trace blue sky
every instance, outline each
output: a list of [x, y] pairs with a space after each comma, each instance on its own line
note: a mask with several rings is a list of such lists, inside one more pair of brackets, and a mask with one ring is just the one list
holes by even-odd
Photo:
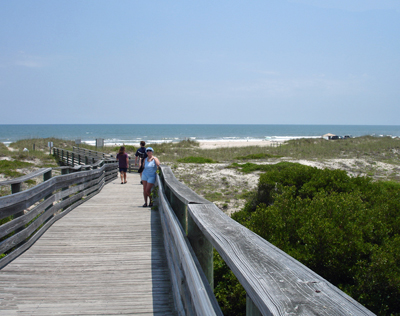
[[399, 125], [400, 109], [400, 0], [348, 0], [180, 1], [113, 1], [91, 0], [82, 1], [2, 0], [0, 6], [0, 124], [91, 123], [128, 123], [297, 124], [358, 124]]

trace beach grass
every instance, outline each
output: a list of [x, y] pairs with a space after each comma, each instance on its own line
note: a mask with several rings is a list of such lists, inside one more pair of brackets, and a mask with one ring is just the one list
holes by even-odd
[[221, 161], [232, 162], [238, 160], [266, 160], [271, 158], [288, 157], [295, 159], [314, 159], [355, 158], [363, 158], [395, 164], [400, 164], [399, 158], [400, 154], [400, 138], [382, 137], [364, 136], [362, 137], [334, 140], [327, 140], [320, 138], [289, 140], [280, 146], [268, 147], [255, 146], [241, 147], [224, 147], [213, 149], [201, 149], [198, 147], [171, 146], [169, 149], [173, 152], [168, 152], [162, 157], [164, 161], [173, 162], [188, 156], [199, 156], [217, 161]]
[[17, 169], [20, 169], [30, 167], [34, 165], [31, 163], [16, 160], [12, 161], [6, 160], [0, 160], [0, 173], [4, 174], [7, 177], [14, 178], [19, 177], [23, 175], [23, 173], [17, 171]]
[[[72, 150], [72, 146], [76, 146], [74, 141], [60, 139], [52, 137], [48, 137], [50, 138], [35, 138], [19, 140], [10, 144], [9, 147], [20, 150], [22, 151], [25, 147], [26, 148], [30, 151], [45, 151], [49, 152], [48, 143], [49, 142], [53, 142], [53, 147], [66, 148], [66, 149], [71, 148]], [[33, 145], [35, 148], [35, 150], [33, 150]]]
[[206, 163], [215, 163], [218, 161], [215, 161], [209, 158], [199, 157], [188, 156], [188, 157], [181, 158], [177, 160], [177, 162], [184, 163], [197, 163], [201, 164]]

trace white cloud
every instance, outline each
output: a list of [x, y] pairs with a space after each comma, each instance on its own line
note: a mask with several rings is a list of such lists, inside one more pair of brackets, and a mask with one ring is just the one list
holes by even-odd
[[17, 55], [14, 62], [15, 65], [24, 67], [33, 68], [40, 68], [44, 66], [44, 62], [43, 58], [36, 56], [29, 55], [22, 51], [19, 51]]

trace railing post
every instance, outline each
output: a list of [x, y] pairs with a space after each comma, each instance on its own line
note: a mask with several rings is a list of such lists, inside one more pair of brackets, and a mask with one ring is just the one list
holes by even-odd
[[[11, 184], [11, 193], [13, 194], [17, 193], [21, 191], [21, 183], [13, 183], [15, 184]], [[13, 217], [14, 219], [23, 215], [24, 215], [24, 211], [21, 211], [21, 212], [14, 214]], [[16, 231], [17, 232], [21, 230], [22, 230], [22, 228]]]
[[[44, 182], [48, 180], [52, 177], [52, 170], [49, 170], [49, 171], [43, 174], [43, 180]], [[52, 193], [51, 193], [43, 199], [45, 199], [45, 200], [51, 197], [52, 195]], [[52, 207], [52, 205], [51, 205], [47, 208], [46, 209], [46, 210]]]
[[207, 279], [212, 289], [214, 288], [214, 278], [213, 269], [214, 271], [213, 262], [213, 247], [211, 243], [206, 239], [204, 235], [193, 220], [189, 213], [187, 211], [187, 236], [192, 247]]
[[71, 164], [73, 168], [74, 166], [74, 162], [75, 156], [73, 152], [71, 154]]
[[177, 198], [175, 196], [173, 192], [167, 187], [166, 186], [165, 191], [171, 206], [181, 225], [186, 235], [187, 233], [187, 222], [186, 218], [187, 210], [187, 206]]
[[45, 181], [49, 180], [52, 176], [52, 170], [49, 170], [49, 171], [43, 174], [43, 181]]
[[[66, 169], [61, 169], [61, 173], [62, 175], [69, 174], [70, 172], [69, 168], [64, 168]], [[68, 189], [69, 188], [68, 186], [63, 188], [62, 187], [62, 191], [64, 191]], [[63, 198], [63, 200], [68, 199], [68, 196], [67, 196]]]
[[66, 164], [68, 167], [69, 163], [69, 151], [67, 151], [66, 154], [67, 154], [66, 157]]
[[248, 295], [246, 292], [246, 316], [263, 316], [257, 307]]
[[21, 183], [13, 183], [15, 184], [11, 184], [11, 193], [14, 194], [20, 192], [21, 188]]

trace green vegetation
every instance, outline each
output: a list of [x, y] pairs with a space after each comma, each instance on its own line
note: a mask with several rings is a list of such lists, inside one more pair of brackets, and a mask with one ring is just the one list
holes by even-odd
[[[380, 315], [400, 315], [400, 184], [393, 182], [373, 182], [369, 177], [350, 177], [342, 170], [323, 170], [298, 164], [281, 163], [274, 165], [268, 165], [268, 172], [261, 174], [257, 191], [251, 195], [244, 209], [231, 217], [250, 229], [298, 260], [341, 289], [372, 311]], [[234, 281], [229, 274], [218, 275], [216, 282], [217, 297], [222, 304], [230, 299], [224, 291], [217, 290], [229, 286], [235, 289]]]
[[215, 281], [214, 292], [220, 307], [224, 315], [235, 316], [246, 315], [246, 293], [243, 287], [239, 282], [233, 273], [226, 264], [217, 252], [214, 249], [213, 263], [214, 261], [214, 279]]
[[276, 147], [257, 147], [257, 146], [237, 148], [233, 147], [227, 148], [206, 149], [200, 150], [196, 147], [181, 147], [180, 158], [187, 156], [200, 156], [220, 161], [228, 161], [254, 159], [266, 159], [280, 157], [290, 157], [296, 159], [322, 159], [345, 158], [364, 158], [376, 161], [384, 161], [390, 163], [400, 164], [399, 158], [400, 156], [400, 138], [363, 136], [361, 137], [331, 141], [320, 138], [314, 139], [300, 139], [287, 141], [284, 145]]
[[330, 140], [330, 141], [320, 138], [316, 139], [300, 139], [287, 141], [285, 146], [275, 147], [268, 151], [269, 153], [286, 157], [292, 157], [298, 159], [319, 159], [323, 158], [327, 159], [332, 158], [369, 158], [378, 161], [387, 161], [394, 159], [399, 163], [398, 159], [400, 152], [400, 138], [383, 137], [363, 136], [364, 137], [359, 137], [334, 141]]
[[199, 164], [206, 163], [213, 163], [217, 162], [211, 159], [202, 157], [198, 157], [188, 156], [189, 157], [182, 158], [177, 160], [177, 162], [186, 163], [201, 163]]
[[260, 153], [256, 154], [252, 154], [244, 156], [239, 156], [234, 158], [234, 159], [239, 160], [243, 160], [260, 159], [275, 158], [279, 158], [282, 156], [278, 156], [265, 153]]
[[[33, 138], [20, 140], [10, 144], [9, 147], [16, 149], [18, 149], [21, 151], [25, 148], [27, 148], [30, 152], [33, 151], [44, 151], [45, 153], [49, 153], [48, 142], [53, 142], [53, 146], [56, 147], [70, 149], [74, 146], [75, 146], [75, 142], [73, 141], [65, 140], [52, 137], [48, 138]], [[33, 150], [33, 149], [33, 144], [35, 148], [35, 150]]]
[[33, 164], [31, 163], [19, 161], [0, 160], [0, 173], [6, 175], [4, 176], [14, 178], [22, 176], [23, 174], [15, 170], [18, 169], [25, 168], [33, 166]]
[[3, 145], [5, 144], [0, 142], [0, 157], [4, 157], [8, 156], [9, 152], [8, 148], [6, 147], [8, 146]]
[[237, 163], [232, 163], [231, 165], [226, 168], [234, 168], [244, 173], [250, 173], [256, 171], [267, 171], [270, 167], [270, 165], [260, 165], [252, 163], [239, 164]]
[[[30, 139], [20, 140], [16, 142], [10, 144], [9, 147], [14, 150], [12, 152], [6, 148], [6, 151], [2, 152], [3, 156], [7, 156], [15, 160], [35, 161], [36, 167], [54, 167], [58, 165], [54, 157], [50, 155], [50, 151], [47, 146], [49, 142], [53, 142], [54, 146], [63, 148], [67, 148], [74, 142], [53, 138], [46, 138], [44, 139]], [[28, 151], [23, 151], [24, 147], [28, 149]]]

